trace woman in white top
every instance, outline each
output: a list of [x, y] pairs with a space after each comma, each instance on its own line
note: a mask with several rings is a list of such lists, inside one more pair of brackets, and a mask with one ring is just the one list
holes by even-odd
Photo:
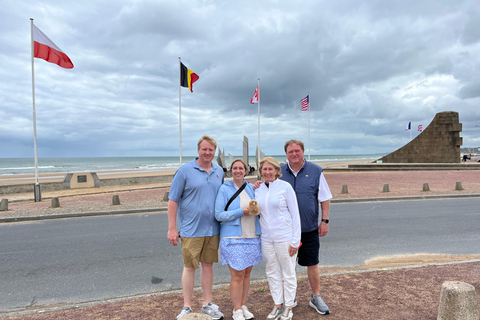
[[292, 308], [295, 300], [297, 284], [296, 273], [296, 257], [300, 243], [301, 231], [299, 211], [295, 192], [289, 183], [278, 179], [281, 175], [281, 167], [273, 157], [267, 157], [261, 160], [259, 169], [264, 181], [255, 191], [255, 196], [260, 208], [260, 223], [262, 231], [261, 240], [262, 254], [265, 260], [267, 277], [270, 289], [275, 306], [266, 319], [277, 319], [288, 320], [293, 318]]

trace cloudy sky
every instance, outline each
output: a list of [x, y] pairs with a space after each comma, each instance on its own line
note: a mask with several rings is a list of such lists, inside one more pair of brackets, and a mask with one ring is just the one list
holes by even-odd
[[300, 100], [310, 93], [311, 102], [310, 123], [311, 154], [387, 154], [408, 143], [411, 134], [404, 129], [412, 121], [412, 138], [416, 136], [418, 124], [427, 127], [438, 111], [457, 111], [463, 126], [463, 147], [480, 147], [480, 3], [476, 0], [405, 0], [401, 1], [317, 0], [280, 1], [92, 0], [3, 0], [0, 15], [0, 157], [33, 157], [32, 77], [30, 19], [69, 56], [75, 65], [74, 69], [64, 69], [40, 59], [35, 59], [36, 114], [39, 157], [120, 156], [179, 156], [179, 56], [186, 66], [200, 76], [191, 91], [181, 87], [183, 155], [195, 155], [198, 138], [204, 134], [212, 135], [227, 153], [241, 155], [243, 136], [249, 137], [251, 155], [258, 140], [258, 109], [250, 101], [260, 78], [261, 119], [260, 129], [261, 148], [267, 154], [282, 154], [284, 141], [294, 138], [308, 142], [308, 112], [300, 112]]

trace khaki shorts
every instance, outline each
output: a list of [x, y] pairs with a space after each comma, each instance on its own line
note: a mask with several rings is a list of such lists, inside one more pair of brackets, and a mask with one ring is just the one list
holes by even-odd
[[195, 237], [191, 238], [181, 237], [182, 253], [183, 254], [184, 266], [188, 268], [194, 267], [195, 269], [199, 268], [201, 262], [213, 263], [218, 262], [219, 234], [211, 236], [203, 237]]

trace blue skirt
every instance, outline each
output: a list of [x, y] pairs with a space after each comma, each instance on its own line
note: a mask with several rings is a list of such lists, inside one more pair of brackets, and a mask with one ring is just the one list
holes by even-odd
[[221, 260], [223, 265], [228, 265], [235, 270], [240, 271], [245, 269], [258, 263], [262, 260], [260, 238], [221, 238], [220, 243]]

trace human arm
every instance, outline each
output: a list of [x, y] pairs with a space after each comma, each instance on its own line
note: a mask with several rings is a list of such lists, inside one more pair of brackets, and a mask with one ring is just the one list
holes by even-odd
[[[225, 207], [230, 198], [234, 193], [227, 185], [223, 184], [220, 188], [216, 198], [215, 205], [215, 219], [218, 221], [229, 221], [237, 219], [245, 214], [244, 208], [239, 208], [239, 196], [231, 202], [229, 206], [225, 212]], [[248, 207], [247, 210], [248, 215]]]
[[177, 246], [177, 245], [179, 241], [179, 234], [177, 230], [176, 229], [176, 219], [177, 215], [178, 203], [177, 201], [169, 200], [168, 203], [168, 239], [171, 244], [175, 246]]
[[293, 237], [290, 246], [298, 251], [300, 245], [301, 231], [300, 215], [299, 213], [298, 204], [295, 192], [289, 184], [285, 191], [285, 197], [287, 204], [288, 210], [291, 216], [292, 224], [292, 231]]
[[259, 188], [263, 182], [264, 181], [258, 180], [257, 180], [254, 185], [253, 189], [255, 190]]
[[[321, 219], [329, 220], [330, 199], [333, 198], [323, 173], [321, 173], [320, 178], [319, 186], [318, 195], [319, 206], [321, 211]], [[325, 236], [328, 232], [328, 224], [322, 220], [319, 225], [318, 230], [320, 237]]]
[[[321, 213], [322, 219], [328, 220], [330, 204], [330, 200], [327, 200], [320, 203]], [[320, 237], [326, 236], [329, 230], [328, 227], [328, 225], [325, 221], [321, 221], [321, 222], [318, 229]]]

